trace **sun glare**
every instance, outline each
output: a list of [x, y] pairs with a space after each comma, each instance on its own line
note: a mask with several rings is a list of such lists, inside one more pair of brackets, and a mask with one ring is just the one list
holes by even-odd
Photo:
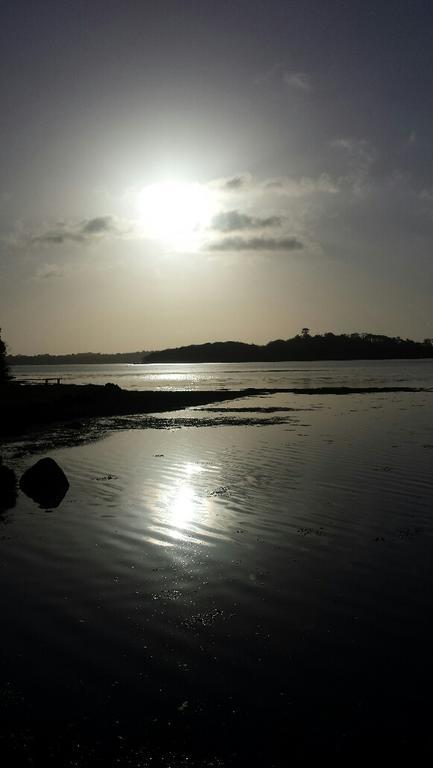
[[187, 249], [193, 249], [200, 244], [205, 230], [209, 225], [216, 210], [216, 201], [212, 192], [208, 188], [197, 183], [166, 182], [153, 184], [142, 189], [138, 196], [137, 203], [139, 217], [146, 234], [157, 239], [178, 250]]

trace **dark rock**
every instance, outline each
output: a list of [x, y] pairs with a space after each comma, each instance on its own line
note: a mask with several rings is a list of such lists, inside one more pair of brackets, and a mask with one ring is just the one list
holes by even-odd
[[4, 512], [9, 509], [15, 506], [17, 497], [17, 481], [15, 473], [13, 470], [3, 465], [1, 457], [0, 458], [0, 513]]
[[26, 495], [34, 500], [43, 508], [53, 508], [58, 506], [63, 499], [69, 487], [69, 483], [63, 471], [53, 459], [47, 457], [40, 460], [26, 471], [22, 476], [20, 480], [20, 488]]

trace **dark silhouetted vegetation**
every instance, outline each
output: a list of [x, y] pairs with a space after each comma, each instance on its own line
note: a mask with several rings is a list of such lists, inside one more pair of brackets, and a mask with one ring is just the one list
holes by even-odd
[[11, 378], [10, 370], [9, 369], [6, 358], [6, 346], [5, 342], [1, 339], [1, 328], [0, 331], [0, 386], [8, 382]]
[[9, 355], [6, 362], [10, 365], [34, 365], [93, 364], [108, 364], [119, 363], [123, 364], [134, 363], [141, 363], [148, 353], [145, 351], [135, 351], [137, 352], [113, 353], [97, 353], [93, 352], [81, 353], [76, 353], [61, 355], [42, 354], [34, 355]]
[[371, 359], [400, 359], [433, 358], [433, 340], [429, 338], [422, 342], [376, 334], [366, 333], [336, 334], [329, 332], [323, 334], [311, 335], [308, 328], [303, 328], [300, 334], [286, 340], [279, 339], [262, 346], [231, 341], [192, 345], [149, 353], [142, 361], [146, 363], [188, 363], [211, 362], [257, 362]]

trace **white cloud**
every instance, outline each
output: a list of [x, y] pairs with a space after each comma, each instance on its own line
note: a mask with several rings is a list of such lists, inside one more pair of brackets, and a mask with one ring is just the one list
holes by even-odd
[[301, 71], [295, 71], [289, 70], [283, 62], [277, 62], [267, 70], [260, 74], [255, 79], [255, 84], [259, 86], [264, 85], [268, 86], [272, 83], [306, 94], [314, 91], [311, 77], [308, 73]]
[[311, 79], [307, 73], [303, 72], [292, 72], [284, 71], [282, 74], [282, 78], [285, 85], [292, 89], [306, 93], [310, 93], [313, 89]]
[[44, 263], [40, 264], [36, 271], [34, 278], [35, 280], [39, 280], [54, 279], [63, 277], [66, 273], [65, 268], [53, 263]]

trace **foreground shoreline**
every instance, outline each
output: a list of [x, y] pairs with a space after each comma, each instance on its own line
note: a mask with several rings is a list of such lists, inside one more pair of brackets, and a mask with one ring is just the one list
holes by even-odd
[[155, 391], [125, 390], [114, 384], [97, 385], [59, 384], [45, 384], [29, 385], [13, 383], [3, 389], [0, 396], [0, 437], [14, 437], [26, 434], [34, 429], [63, 422], [72, 425], [81, 419], [147, 414], [181, 410], [187, 408], [252, 396], [262, 396], [278, 393], [297, 395], [340, 395], [430, 391], [430, 389], [404, 386], [372, 387], [271, 388], [228, 390], [207, 390]]
[[18, 436], [34, 429], [63, 422], [71, 424], [81, 419], [156, 413], [219, 402], [247, 395], [249, 391], [147, 391], [125, 390], [114, 384], [109, 383], [105, 385], [51, 384], [22, 385], [11, 384], [2, 391], [0, 398], [0, 436], [9, 437]]

